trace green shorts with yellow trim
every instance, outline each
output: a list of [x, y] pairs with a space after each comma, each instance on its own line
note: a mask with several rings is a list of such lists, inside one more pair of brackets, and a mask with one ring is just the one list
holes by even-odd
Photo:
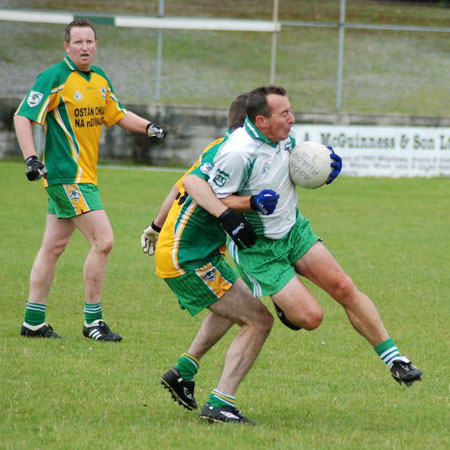
[[185, 309], [193, 316], [209, 306], [222, 297], [234, 284], [238, 276], [236, 270], [226, 263], [221, 256], [214, 262], [210, 262], [196, 269], [191, 270], [181, 276], [173, 278], [165, 278], [164, 280], [177, 297], [180, 308]]
[[294, 265], [316, 242], [321, 240], [311, 229], [309, 221], [298, 213], [296, 222], [287, 235], [278, 240], [270, 239], [263, 237], [258, 237], [255, 244], [250, 248], [238, 249], [229, 238], [228, 245], [229, 252], [237, 265], [239, 273], [243, 280], [249, 287], [255, 297], [270, 296], [281, 290], [296, 274]]
[[81, 184], [61, 184], [48, 186], [46, 189], [48, 196], [48, 214], [53, 214], [60, 218], [72, 218], [91, 211], [104, 209], [103, 205], [100, 199], [98, 188], [95, 184], [83, 183]]

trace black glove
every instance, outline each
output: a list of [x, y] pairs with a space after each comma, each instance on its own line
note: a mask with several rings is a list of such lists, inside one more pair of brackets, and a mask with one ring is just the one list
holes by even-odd
[[29, 157], [25, 160], [26, 168], [25, 174], [29, 181], [34, 181], [38, 180], [42, 177], [47, 178], [47, 174], [48, 172], [45, 165], [34, 155]]
[[166, 130], [162, 128], [151, 122], [149, 122], [146, 128], [147, 134], [149, 137], [151, 142], [158, 144], [160, 144], [164, 142], [167, 132]]
[[253, 225], [246, 220], [243, 215], [230, 209], [227, 209], [218, 217], [219, 221], [226, 232], [235, 243], [239, 249], [246, 247], [248, 248], [254, 245], [256, 241], [256, 236]]

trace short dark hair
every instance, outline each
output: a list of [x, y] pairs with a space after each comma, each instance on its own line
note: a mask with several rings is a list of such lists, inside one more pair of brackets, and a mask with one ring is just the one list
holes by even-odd
[[88, 27], [92, 29], [94, 33], [95, 39], [96, 41], [97, 39], [97, 35], [93, 23], [86, 19], [76, 19], [78, 20], [74, 20], [66, 26], [65, 30], [64, 41], [68, 43], [70, 43], [71, 35], [71, 29], [75, 27]]
[[251, 91], [248, 96], [246, 103], [246, 112], [250, 120], [254, 123], [257, 115], [262, 115], [266, 117], [271, 117], [271, 110], [268, 105], [267, 100], [267, 96], [270, 94], [275, 94], [283, 96], [287, 95], [286, 91], [283, 87], [279, 86], [272, 85], [268, 85], [257, 88]]
[[228, 128], [232, 131], [244, 125], [245, 119], [247, 114], [246, 111], [246, 102], [249, 94], [247, 92], [236, 97], [232, 104], [230, 106], [228, 114]]

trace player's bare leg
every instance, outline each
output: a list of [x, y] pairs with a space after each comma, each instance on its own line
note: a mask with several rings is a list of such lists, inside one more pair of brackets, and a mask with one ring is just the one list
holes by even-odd
[[56, 215], [48, 214], [46, 226], [41, 247], [34, 261], [30, 276], [30, 286], [29, 295], [24, 322], [21, 328], [20, 335], [28, 337], [60, 338], [60, 336], [54, 332], [52, 327], [45, 322], [47, 298], [54, 278], [56, 265], [61, 255], [65, 249], [75, 229], [75, 226], [70, 219], [57, 219]]
[[40, 304], [45, 304], [54, 278], [56, 265], [61, 255], [64, 251], [75, 229], [75, 225], [68, 219], [57, 219], [56, 215], [48, 214], [42, 245], [36, 257], [31, 271], [30, 282], [29, 302]]
[[389, 337], [375, 306], [368, 296], [358, 290], [352, 280], [342, 269], [327, 249], [321, 242], [317, 242], [308, 251], [295, 265], [297, 272], [309, 279], [326, 292], [343, 306], [350, 321], [354, 328], [374, 346], [383, 342]]
[[273, 318], [265, 306], [258, 300], [253, 297], [250, 291], [239, 278], [230, 290], [230, 291], [219, 300], [208, 308], [215, 314], [231, 320], [242, 328], [231, 344], [225, 358], [224, 368], [217, 388], [223, 392], [232, 395], [234, 394], [239, 384], [245, 376], [255, 360], [273, 326]]
[[306, 277], [323, 289], [343, 306], [351, 323], [356, 330], [370, 342], [381, 359], [389, 368], [394, 379], [400, 384], [404, 383], [408, 386], [422, 379], [422, 371], [413, 365], [409, 359], [400, 353], [392, 338], [390, 338], [374, 304], [368, 296], [358, 290], [352, 280], [348, 277], [323, 244], [318, 241], [296, 264], [296, 271]]
[[191, 344], [187, 352], [200, 360], [207, 352], [212, 347], [224, 336], [234, 323], [234, 321], [228, 318], [220, 316], [210, 311], [209, 313], [203, 321], [197, 334]]
[[85, 262], [83, 272], [86, 303], [85, 304], [85, 313], [86, 321], [83, 328], [83, 335], [88, 338], [103, 341], [112, 341], [117, 342], [123, 340], [120, 335], [112, 331], [109, 327], [103, 320], [103, 311], [101, 302], [102, 290], [105, 277], [108, 256], [114, 244], [113, 232], [108, 218], [104, 210], [95, 210], [72, 219], [73, 221], [82, 232], [91, 244], [91, 247]]
[[255, 425], [236, 408], [234, 395], [237, 388], [253, 364], [273, 326], [273, 317], [262, 303], [253, 297], [248, 289], [239, 278], [232, 289], [218, 301], [209, 307], [213, 313], [233, 321], [242, 328], [231, 344], [225, 357], [224, 367], [217, 387], [212, 391], [207, 402], [203, 407], [200, 413], [200, 418], [213, 422], [230, 422], [245, 423]]
[[83, 272], [86, 303], [98, 303], [101, 299], [102, 289], [106, 271], [108, 257], [114, 243], [113, 231], [105, 211], [103, 210], [96, 210], [76, 217], [72, 220], [82, 232], [91, 244], [91, 248], [86, 259]]
[[321, 306], [308, 289], [298, 277], [294, 276], [287, 285], [283, 287], [280, 291], [270, 297], [283, 313], [288, 322], [293, 326], [301, 327], [307, 330], [313, 330], [320, 326], [323, 319], [323, 311]]

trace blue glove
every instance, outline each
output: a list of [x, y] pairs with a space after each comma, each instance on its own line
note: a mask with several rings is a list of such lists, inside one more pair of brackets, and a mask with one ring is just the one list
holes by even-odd
[[258, 211], [264, 215], [269, 215], [273, 213], [276, 207], [279, 198], [279, 194], [272, 190], [268, 189], [264, 189], [259, 193], [250, 197], [250, 204], [252, 209]]
[[340, 156], [335, 153], [331, 145], [326, 147], [331, 151], [330, 156], [332, 160], [331, 165], [332, 169], [333, 169], [328, 178], [326, 182], [326, 184], [331, 184], [340, 173], [342, 169], [342, 160]]

